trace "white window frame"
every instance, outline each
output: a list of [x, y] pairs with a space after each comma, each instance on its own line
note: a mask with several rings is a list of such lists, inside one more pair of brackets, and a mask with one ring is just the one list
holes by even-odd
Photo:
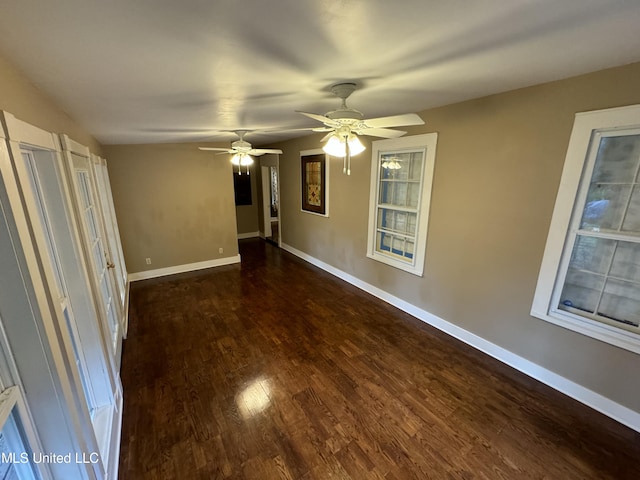
[[576, 114], [547, 240], [531, 311], [531, 315], [571, 330], [636, 353], [640, 353], [640, 334], [627, 329], [609, 324], [558, 308], [558, 301], [563, 285], [579, 221], [582, 214], [586, 193], [590, 182], [600, 137], [605, 133], [611, 133], [640, 127], [640, 105], [629, 106]]
[[[424, 270], [429, 211], [433, 181], [437, 140], [437, 133], [426, 134], [376, 141], [372, 142], [371, 180], [370, 191], [367, 257], [418, 276], [423, 276]], [[424, 150], [424, 159], [417, 213], [416, 235], [414, 247], [414, 254], [411, 260], [402, 258], [397, 255], [381, 253], [376, 247], [377, 229], [377, 211], [379, 207], [379, 193], [381, 160], [382, 156], [391, 153], [400, 153], [418, 150]]]

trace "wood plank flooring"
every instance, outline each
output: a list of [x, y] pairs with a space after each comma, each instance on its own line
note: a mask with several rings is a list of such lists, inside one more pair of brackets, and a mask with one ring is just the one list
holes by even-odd
[[447, 336], [421, 322], [261, 240], [241, 241], [242, 264], [133, 283], [131, 290], [130, 332], [123, 353], [124, 416], [120, 468], [120, 480], [223, 479], [292, 480], [363, 479], [640, 479], [640, 434], [631, 430]]

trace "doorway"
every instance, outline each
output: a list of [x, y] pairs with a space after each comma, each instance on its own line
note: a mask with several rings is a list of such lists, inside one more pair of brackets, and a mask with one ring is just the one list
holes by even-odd
[[265, 155], [260, 161], [261, 170], [262, 204], [262, 214], [261, 231], [264, 235], [265, 240], [279, 247], [281, 242], [280, 194], [279, 179], [279, 169], [278, 167], [279, 159], [278, 155]]

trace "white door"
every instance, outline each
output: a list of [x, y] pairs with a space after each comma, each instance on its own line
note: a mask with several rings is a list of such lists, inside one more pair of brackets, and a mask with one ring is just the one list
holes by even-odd
[[81, 228], [85, 253], [89, 264], [102, 313], [104, 317], [106, 333], [117, 365], [119, 370], [123, 333], [120, 320], [119, 304], [115, 292], [114, 277], [109, 270], [116, 268], [111, 259], [107, 245], [104, 239], [102, 214], [98, 201], [97, 193], [92, 178], [91, 165], [88, 150], [82, 151], [86, 147], [79, 146], [67, 138], [63, 137], [63, 144], [65, 148], [65, 161], [77, 216]]
[[128, 298], [127, 291], [128, 287], [127, 272], [124, 260], [117, 221], [111, 191], [106, 160], [92, 154], [92, 168], [93, 174], [102, 214], [103, 226], [106, 237], [106, 243], [109, 253], [109, 257], [114, 266], [110, 273], [114, 276], [113, 280], [116, 290], [116, 296], [119, 306], [122, 334], [126, 338], [128, 316], [126, 312], [128, 304]]
[[[22, 150], [22, 157], [25, 167], [25, 171], [29, 173], [30, 189], [24, 189], [32, 198], [33, 217], [32, 222], [39, 221], [44, 236], [40, 244], [45, 251], [42, 260], [47, 262], [53, 278], [49, 286], [53, 297], [58, 303], [70, 335], [74, 362], [77, 366], [85, 398], [89, 411], [92, 417], [97, 404], [91, 383], [91, 377], [82, 345], [82, 341], [74, 311], [72, 307], [61, 260], [60, 241], [63, 234], [61, 230], [65, 225], [64, 205], [58, 204], [50, 193], [46, 192], [45, 187], [46, 183], [56, 182], [56, 178], [43, 178], [43, 172], [39, 171], [34, 152], [29, 150]], [[69, 247], [70, 236], [67, 231], [66, 239], [68, 243], [64, 247]], [[57, 218], [58, 222], [52, 223], [52, 217]], [[58, 231], [54, 233], [54, 224]], [[50, 158], [42, 160], [54, 160]]]

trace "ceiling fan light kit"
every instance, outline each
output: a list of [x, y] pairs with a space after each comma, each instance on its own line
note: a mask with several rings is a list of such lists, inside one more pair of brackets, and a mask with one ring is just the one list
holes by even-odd
[[332, 134], [327, 141], [322, 150], [327, 154], [344, 159], [343, 166], [343, 172], [350, 176], [350, 162], [351, 156], [359, 154], [366, 149], [359, 139], [356, 134], [350, 133], [348, 135], [342, 136], [338, 134]]
[[232, 154], [231, 161], [232, 165], [238, 166], [238, 174], [242, 173], [241, 167], [246, 166], [246, 173], [249, 174], [249, 166], [254, 163], [252, 156], [258, 156], [266, 154], [283, 154], [282, 150], [278, 149], [265, 149], [253, 148], [251, 144], [244, 140], [244, 136], [251, 131], [247, 130], [236, 130], [232, 132], [239, 136], [239, 140], [233, 141], [230, 148], [206, 147], [199, 147], [200, 150], [207, 151], [215, 151], [220, 152], [217, 154]]
[[351, 82], [335, 84], [331, 89], [332, 93], [341, 99], [341, 105], [337, 110], [331, 111], [324, 115], [299, 111], [303, 115], [323, 123], [325, 127], [310, 130], [329, 132], [322, 140], [327, 142], [322, 149], [330, 155], [344, 158], [343, 173], [350, 175], [351, 171], [350, 166], [351, 156], [361, 153], [365, 148], [357, 136], [364, 135], [385, 138], [395, 138], [405, 135], [405, 131], [394, 130], [388, 127], [416, 125], [423, 125], [424, 121], [415, 113], [368, 119], [364, 119], [363, 113], [347, 106], [346, 100], [356, 89], [356, 84]]

